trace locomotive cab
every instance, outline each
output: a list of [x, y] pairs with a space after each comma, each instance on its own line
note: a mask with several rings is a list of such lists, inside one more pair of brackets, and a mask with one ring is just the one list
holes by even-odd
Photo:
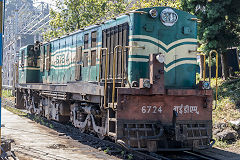
[[37, 83], [41, 82], [39, 81], [40, 75], [39, 76], [40, 71], [39, 64], [38, 58], [39, 60], [39, 48], [34, 45], [28, 45], [24, 47], [23, 46], [20, 50], [19, 63], [19, 82], [20, 84], [33, 83]]

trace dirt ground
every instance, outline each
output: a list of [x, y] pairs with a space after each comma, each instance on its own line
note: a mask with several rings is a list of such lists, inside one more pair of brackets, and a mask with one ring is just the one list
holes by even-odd
[[53, 160], [51, 159], [60, 160], [90, 160], [103, 159], [114, 160], [119, 158], [117, 158], [104, 153], [104, 151], [100, 151], [87, 145], [80, 143], [79, 142], [61, 134], [54, 130], [47, 127], [41, 125], [27, 118], [16, 115], [10, 112], [3, 108], [2, 109], [2, 136], [14, 140], [14, 144], [12, 146], [16, 154], [20, 160]]

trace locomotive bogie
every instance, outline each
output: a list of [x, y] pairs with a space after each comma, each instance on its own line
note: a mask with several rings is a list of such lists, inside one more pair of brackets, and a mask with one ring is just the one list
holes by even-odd
[[96, 133], [103, 136], [106, 135], [106, 129], [105, 125], [106, 121], [105, 116], [101, 110], [99, 106], [93, 104], [83, 103], [75, 103], [71, 105], [71, 121], [75, 127], [79, 128], [82, 132], [88, 129], [90, 131], [94, 133]]
[[48, 101], [48, 105], [44, 106], [45, 116], [46, 117], [48, 117], [50, 119], [61, 122], [68, 122], [70, 118], [70, 106], [69, 102], [61, 101], [54, 101], [49, 99]]

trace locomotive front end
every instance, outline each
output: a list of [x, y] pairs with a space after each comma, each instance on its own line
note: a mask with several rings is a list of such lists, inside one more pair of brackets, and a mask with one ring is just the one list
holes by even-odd
[[151, 152], [161, 151], [182, 150], [203, 149], [208, 147], [211, 143], [212, 133], [211, 134], [212, 122], [212, 90], [199, 88], [191, 89], [166, 89], [164, 86], [164, 80], [163, 63], [158, 62], [156, 58], [157, 54], [152, 54], [150, 57], [150, 69], [149, 67], [150, 77], [149, 82], [151, 87], [149, 88], [144, 86], [144, 79], [141, 79], [139, 88], [119, 88], [118, 91], [117, 116], [117, 138], [122, 140], [130, 147], [141, 150], [147, 150]]
[[196, 85], [197, 56], [194, 52], [197, 48], [196, 17], [188, 13], [170, 8], [162, 7], [139, 10], [133, 16], [134, 25], [132, 31], [130, 31], [130, 46], [139, 46], [129, 50], [128, 71], [129, 80], [133, 88], [118, 88], [117, 113], [117, 139], [123, 140], [129, 147], [141, 150], [147, 150], [151, 152], [162, 151], [200, 149], [209, 147], [211, 144], [212, 132], [211, 134], [212, 124], [212, 90], [204, 88], [200, 85]]

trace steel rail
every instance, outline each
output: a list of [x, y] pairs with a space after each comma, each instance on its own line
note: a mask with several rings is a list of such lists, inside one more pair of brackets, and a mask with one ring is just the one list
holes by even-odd
[[198, 157], [204, 160], [217, 160], [215, 158], [209, 157], [196, 153], [189, 151], [182, 151], [185, 153], [192, 155], [196, 157]]

